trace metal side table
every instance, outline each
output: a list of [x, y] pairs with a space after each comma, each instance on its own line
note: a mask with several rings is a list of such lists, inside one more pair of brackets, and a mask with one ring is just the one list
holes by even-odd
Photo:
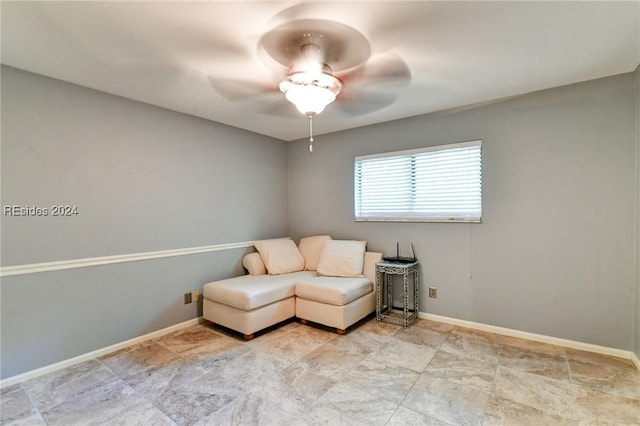
[[[375, 279], [376, 291], [376, 320], [402, 325], [405, 329], [418, 316], [419, 308], [419, 280], [418, 276], [419, 266], [419, 262], [407, 263], [394, 263], [383, 261], [376, 263], [376, 275]], [[399, 275], [402, 277], [402, 307], [393, 307], [393, 292], [394, 276]], [[409, 287], [410, 282], [413, 286], [413, 305], [411, 310], [410, 308], [409, 298], [410, 294]]]

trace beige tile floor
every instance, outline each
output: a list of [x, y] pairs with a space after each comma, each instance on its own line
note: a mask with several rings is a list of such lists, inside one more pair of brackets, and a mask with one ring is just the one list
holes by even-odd
[[640, 425], [640, 373], [630, 361], [421, 320], [406, 329], [369, 319], [359, 324], [342, 337], [323, 329], [290, 322], [246, 342], [227, 330], [205, 323], [1, 390], [2, 425], [259, 425], [556, 425]]

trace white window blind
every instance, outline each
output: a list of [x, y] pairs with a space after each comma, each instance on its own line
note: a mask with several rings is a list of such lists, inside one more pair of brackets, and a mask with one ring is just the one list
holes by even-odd
[[482, 140], [419, 149], [356, 157], [354, 164], [354, 208], [356, 221], [413, 221], [456, 222], [480, 222], [482, 198], [481, 159]]

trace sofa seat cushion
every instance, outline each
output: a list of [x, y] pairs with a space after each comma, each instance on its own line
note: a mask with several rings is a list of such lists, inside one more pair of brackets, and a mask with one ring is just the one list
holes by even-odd
[[314, 272], [303, 271], [280, 275], [246, 275], [213, 282], [203, 285], [203, 297], [213, 301], [243, 310], [251, 310], [295, 295], [295, 284], [301, 280], [309, 280], [316, 276]]
[[309, 279], [302, 279], [298, 281], [295, 287], [295, 292], [296, 296], [303, 298], [337, 306], [343, 306], [373, 291], [373, 285], [370, 280], [364, 277], [354, 278], [332, 277], [321, 277], [323, 276]]

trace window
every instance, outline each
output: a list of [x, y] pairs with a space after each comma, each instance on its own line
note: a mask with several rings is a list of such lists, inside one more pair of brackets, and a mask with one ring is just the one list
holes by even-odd
[[354, 165], [354, 212], [356, 221], [473, 222], [481, 222], [482, 187], [481, 174], [481, 154], [482, 140], [418, 149], [355, 157]]

